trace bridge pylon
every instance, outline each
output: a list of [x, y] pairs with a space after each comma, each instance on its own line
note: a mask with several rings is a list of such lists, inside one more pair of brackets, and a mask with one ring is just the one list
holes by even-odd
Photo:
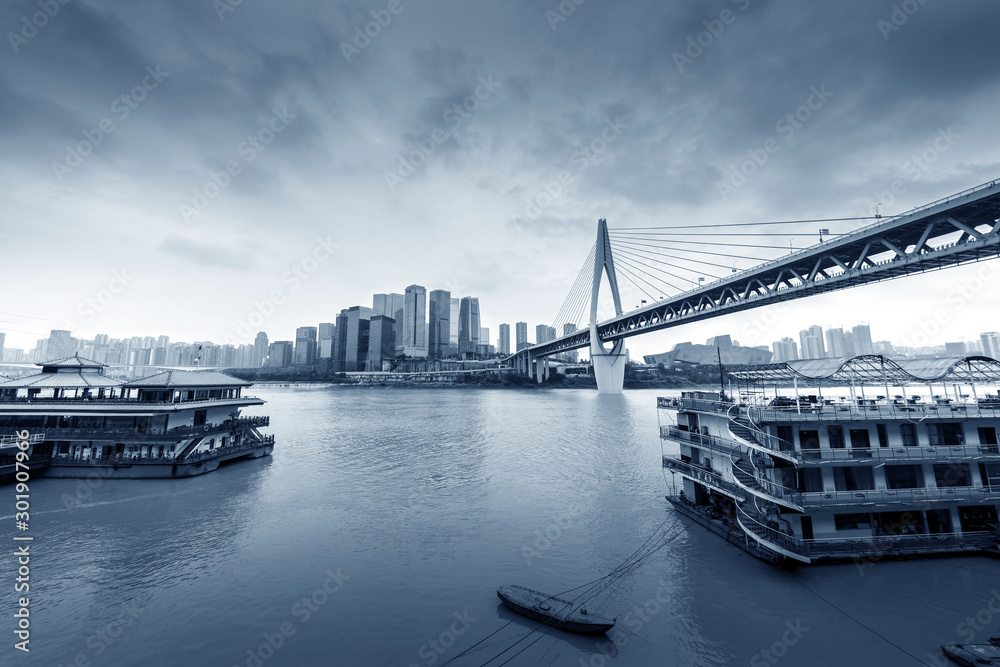
[[622, 310], [606, 219], [600, 219], [598, 223], [598, 232], [594, 268], [590, 317], [590, 354], [597, 383], [600, 394], [621, 394], [623, 390], [625, 363], [624, 339], [620, 338], [613, 343], [610, 350], [606, 349], [598, 334], [597, 325], [598, 298], [602, 275], [606, 272], [617, 318], [622, 315]]

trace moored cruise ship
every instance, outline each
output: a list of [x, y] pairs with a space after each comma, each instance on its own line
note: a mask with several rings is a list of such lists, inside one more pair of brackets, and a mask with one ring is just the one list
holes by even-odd
[[903, 360], [868, 355], [850, 358], [813, 360], [727, 368], [730, 393], [687, 391], [679, 398], [658, 398], [661, 437], [665, 446], [663, 466], [681, 480], [670, 498], [679, 509], [760, 558], [788, 562], [854, 561], [961, 552], [1000, 553], [1000, 452], [997, 433], [1000, 428], [1000, 362], [985, 357]]
[[105, 478], [160, 478], [185, 477], [215, 470], [220, 464], [229, 460], [267, 456], [273, 450], [274, 436], [260, 434], [259, 428], [269, 426], [268, 417], [240, 417], [241, 408], [263, 405], [263, 400], [242, 393], [251, 383], [214, 371], [168, 371], [128, 383], [106, 376], [105, 365], [76, 356], [39, 364], [42, 372], [29, 376], [0, 382], [0, 481], [9, 481], [14, 478], [17, 443], [28, 435], [31, 477], [88, 477], [96, 473]]

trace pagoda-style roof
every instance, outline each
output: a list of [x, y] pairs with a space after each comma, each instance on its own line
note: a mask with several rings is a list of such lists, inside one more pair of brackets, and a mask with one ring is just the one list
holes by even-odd
[[0, 382], [0, 389], [39, 388], [37, 389], [52, 388], [68, 389], [79, 388], [94, 388], [117, 387], [122, 385], [121, 381], [106, 376], [98, 372], [84, 372], [79, 369], [75, 372], [44, 372], [25, 377]]
[[77, 353], [72, 356], [61, 359], [36, 363], [37, 366], [43, 367], [43, 372], [56, 372], [62, 369], [68, 369], [72, 370], [81, 369], [101, 369], [106, 368], [106, 365], [92, 360], [80, 357]]
[[854, 384], [901, 384], [934, 382], [985, 383], [1000, 381], [1000, 361], [982, 356], [944, 357], [920, 359], [892, 359], [879, 355], [862, 355], [853, 357], [792, 361], [759, 365], [727, 366], [725, 370], [734, 378], [755, 383], [770, 383], [800, 381], [847, 385]]
[[175, 388], [198, 387], [240, 387], [251, 386], [253, 383], [215, 371], [203, 371], [171, 370], [126, 383], [125, 388]]

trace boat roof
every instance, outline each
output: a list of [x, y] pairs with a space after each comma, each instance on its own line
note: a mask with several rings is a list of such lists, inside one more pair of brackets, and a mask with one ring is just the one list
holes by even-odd
[[100, 369], [106, 367], [106, 365], [92, 360], [81, 357], [77, 354], [60, 359], [36, 363], [36, 365], [45, 368], [67, 368], [71, 369], [94, 368]]
[[767, 383], [797, 380], [867, 384], [945, 382], [975, 382], [984, 383], [1000, 381], [1000, 361], [984, 356], [943, 357], [912, 359], [893, 359], [880, 355], [862, 355], [851, 357], [790, 361], [772, 364], [727, 366], [725, 370], [734, 378], [757, 383]]
[[170, 370], [137, 380], [132, 381], [125, 384], [125, 388], [159, 388], [200, 387], [240, 387], [251, 386], [252, 382], [239, 379], [217, 371], [204, 371]]
[[88, 372], [78, 372], [44, 372], [20, 378], [0, 382], [0, 389], [35, 388], [92, 388], [117, 387], [123, 385], [122, 381], [110, 378], [100, 373]]

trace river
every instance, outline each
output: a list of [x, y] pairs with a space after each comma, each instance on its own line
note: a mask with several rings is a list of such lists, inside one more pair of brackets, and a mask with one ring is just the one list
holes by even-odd
[[[249, 667], [332, 665], [440, 665], [497, 631], [450, 665], [481, 665], [527, 635], [489, 665], [587, 665], [934, 665], [940, 644], [1000, 635], [1000, 617], [987, 610], [992, 596], [1000, 603], [1000, 560], [976, 557], [815, 566], [786, 573], [745, 553], [674, 512], [663, 496], [671, 481], [661, 468], [655, 397], [675, 391], [631, 391], [622, 396], [599, 396], [593, 390], [433, 389], [330, 387], [256, 387], [267, 405], [244, 414], [269, 414], [277, 443], [272, 457], [228, 465], [206, 476], [177, 480], [38, 480], [32, 484], [31, 653], [13, 650], [14, 559], [1, 559], [3, 626], [0, 664], [37, 666], [162, 665]], [[557, 593], [607, 574], [661, 527], [673, 539], [589, 606], [597, 613], [618, 617], [618, 631], [599, 639], [529, 631], [537, 625], [500, 607], [495, 588], [510, 582]], [[13, 486], [7, 486], [0, 521], [13, 531]], [[977, 615], [990, 621], [976, 631], [966, 622]]]

